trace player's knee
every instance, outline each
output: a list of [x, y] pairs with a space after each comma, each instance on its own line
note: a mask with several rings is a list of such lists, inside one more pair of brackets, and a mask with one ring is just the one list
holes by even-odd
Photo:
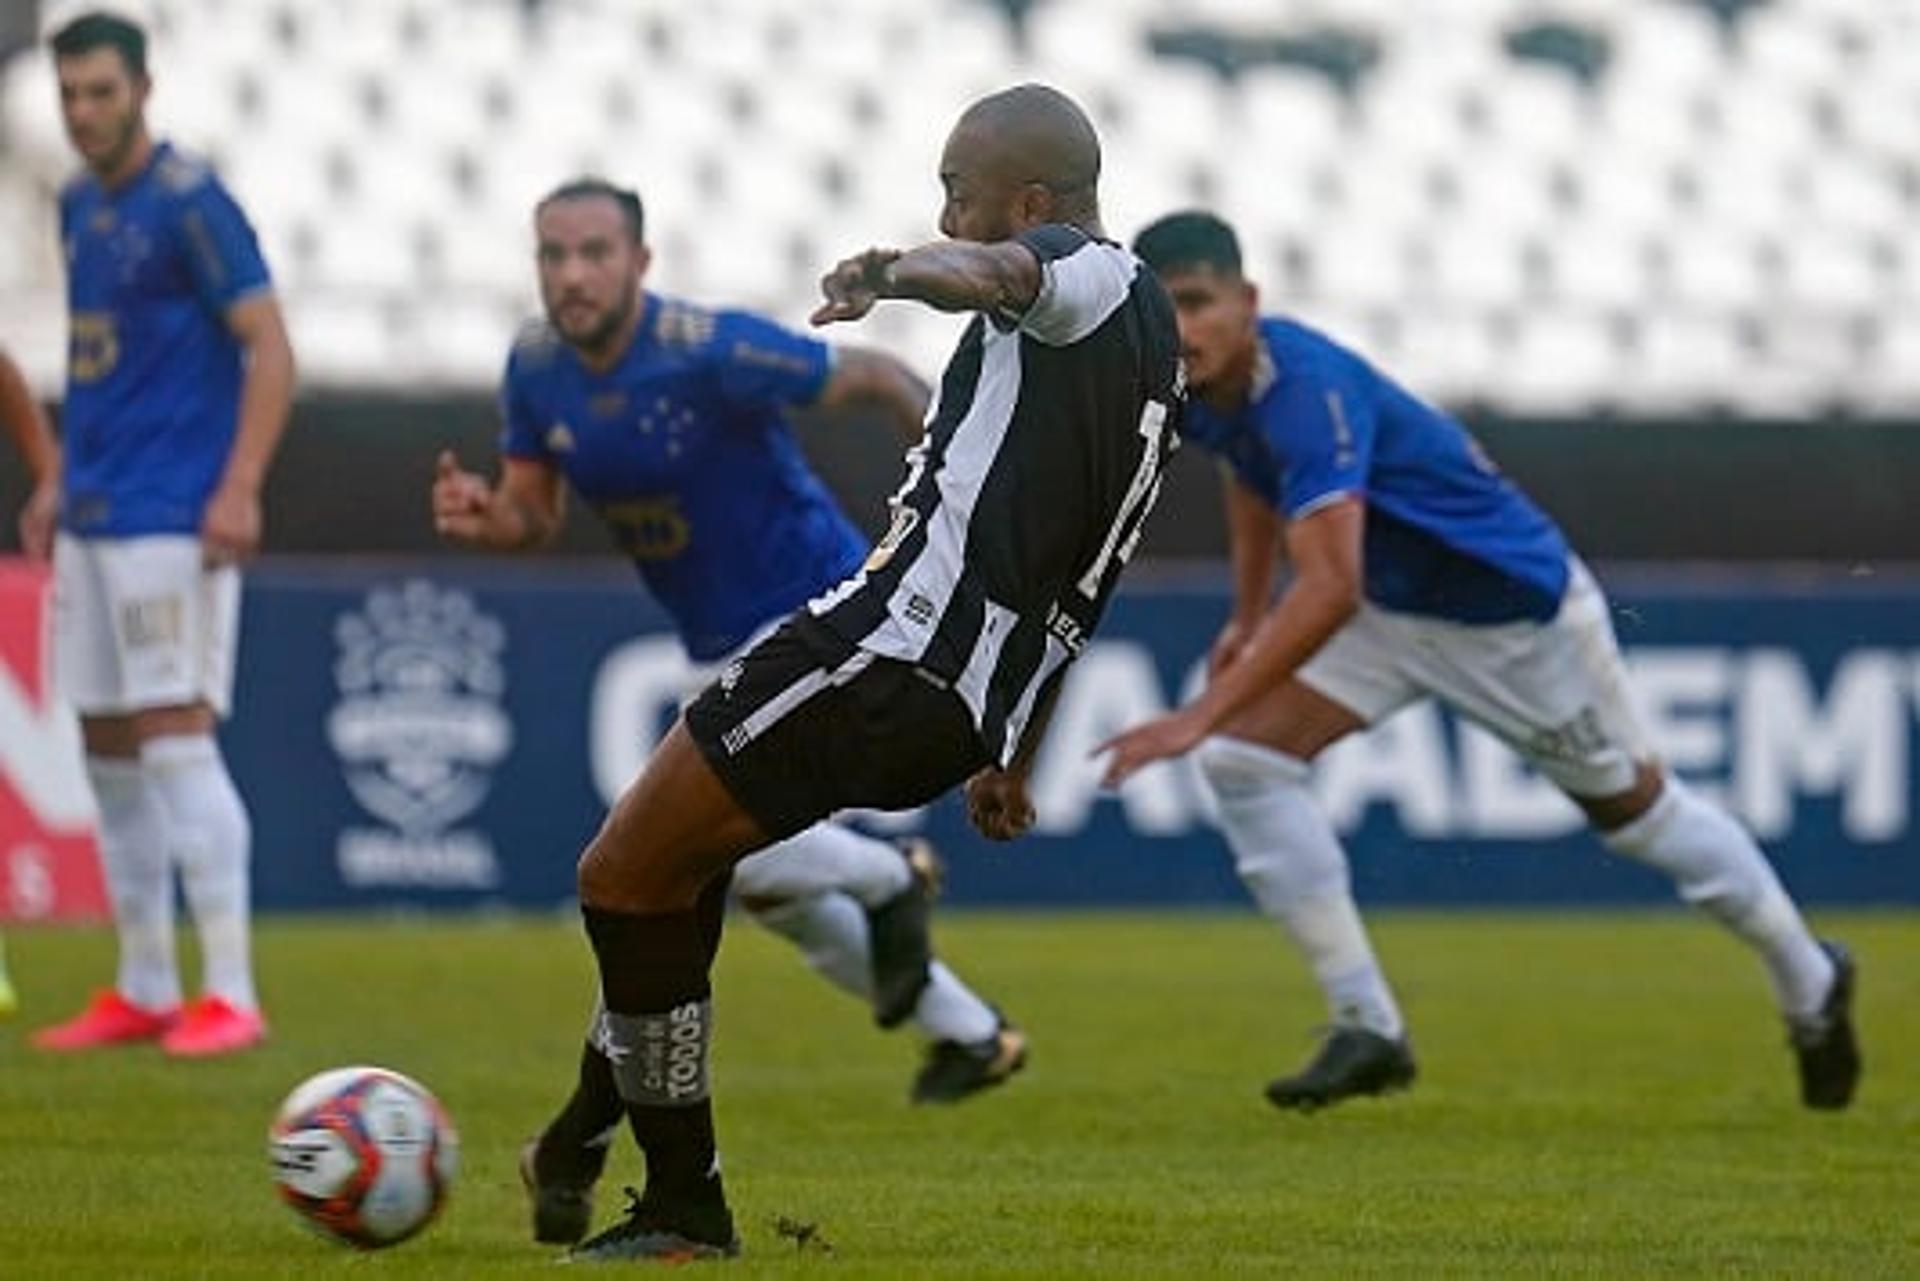
[[157, 738], [181, 736], [204, 736], [212, 734], [217, 726], [217, 719], [211, 707], [204, 702], [191, 703], [144, 709], [135, 713], [131, 719], [134, 735], [143, 742]]
[[88, 715], [81, 718], [82, 736], [87, 754], [97, 757], [130, 759], [138, 756], [140, 741], [134, 718], [129, 715]]
[[599, 909], [640, 914], [688, 910], [694, 906], [711, 875], [702, 873], [696, 865], [666, 857], [660, 850], [643, 848], [628, 840], [611, 821], [589, 842], [578, 863], [576, 881], [581, 904]]
[[613, 831], [611, 824], [605, 824], [587, 846], [577, 864], [577, 885], [580, 901], [585, 906], [607, 910], [628, 911], [659, 910], [648, 901], [650, 897], [644, 879], [639, 877]]
[[797, 899], [790, 884], [784, 883], [778, 874], [779, 860], [749, 857], [734, 865], [732, 887], [734, 901], [764, 923], [769, 916], [776, 916]]
[[1668, 794], [1671, 786], [1663, 771], [1656, 763], [1644, 762], [1638, 765], [1633, 781], [1626, 790], [1604, 797], [1573, 797], [1596, 832], [1611, 845], [1614, 835], [1628, 832]]
[[608, 857], [600, 840], [597, 836], [583, 851], [576, 865], [576, 883], [578, 896], [583, 906], [598, 907], [604, 906], [614, 887], [608, 864]]

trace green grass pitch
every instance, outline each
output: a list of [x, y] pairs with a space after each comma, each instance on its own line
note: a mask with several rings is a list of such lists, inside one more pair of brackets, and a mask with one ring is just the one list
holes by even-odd
[[[943, 953], [1033, 1034], [1031, 1067], [1009, 1087], [950, 1110], [910, 1109], [904, 1095], [918, 1052], [909, 1036], [873, 1032], [862, 1009], [817, 982], [783, 943], [735, 919], [717, 975], [719, 1126], [746, 1255], [726, 1271], [742, 1277], [1595, 1276], [1920, 1276], [1920, 917], [1833, 913], [1821, 925], [1857, 948], [1868, 1075], [1854, 1109], [1838, 1116], [1803, 1112], [1758, 965], [1704, 923], [1673, 913], [1565, 916], [1381, 914], [1376, 935], [1412, 1018], [1424, 1076], [1412, 1093], [1306, 1117], [1278, 1115], [1259, 1096], [1264, 1080], [1304, 1058], [1321, 1011], [1281, 939], [1249, 913], [948, 916], [938, 924]], [[25, 1009], [0, 1031], [0, 1277], [480, 1277], [547, 1274], [555, 1255], [529, 1244], [513, 1163], [518, 1144], [565, 1093], [588, 1000], [590, 965], [580, 933], [567, 920], [392, 921], [269, 920], [257, 944], [275, 1035], [270, 1047], [236, 1060], [176, 1065], [149, 1048], [58, 1060], [27, 1049], [24, 1029], [66, 1014], [109, 972], [112, 942], [101, 932], [14, 931], [7, 945]], [[440, 1093], [462, 1131], [465, 1165], [445, 1217], [412, 1243], [362, 1256], [303, 1233], [270, 1193], [263, 1133], [278, 1098], [307, 1073], [359, 1061], [413, 1073]], [[772, 1227], [780, 1216], [813, 1223], [833, 1250], [799, 1250]], [[638, 1158], [624, 1138], [609, 1184], [638, 1178]]]

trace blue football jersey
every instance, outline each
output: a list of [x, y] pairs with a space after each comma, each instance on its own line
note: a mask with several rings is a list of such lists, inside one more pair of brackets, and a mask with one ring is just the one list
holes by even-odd
[[226, 464], [237, 426], [245, 354], [224, 320], [231, 305], [270, 286], [269, 275], [244, 213], [204, 163], [162, 142], [143, 171], [118, 189], [106, 191], [89, 172], [71, 181], [60, 194], [60, 222], [69, 275], [70, 335], [68, 391], [61, 422], [65, 455], [63, 525], [77, 535], [100, 536], [193, 532]]
[[597, 374], [545, 323], [529, 326], [513, 347], [503, 387], [504, 454], [554, 465], [606, 523], [652, 593], [674, 618], [689, 656], [700, 662], [716, 659], [856, 570], [868, 545], [806, 464], [783, 411], [818, 399], [831, 373], [831, 349], [749, 313], [707, 310], [649, 293], [635, 339], [613, 370]]
[[1192, 398], [1183, 431], [1194, 442], [1224, 458], [1241, 481], [1292, 520], [1349, 495], [1366, 503], [1364, 563], [1366, 597], [1384, 608], [1471, 623], [1550, 619], [1557, 611], [1568, 580], [1569, 547], [1553, 522], [1505, 477], [1458, 421], [1411, 395], [1356, 354], [1308, 326], [1283, 318], [1264, 318], [1259, 325], [1264, 352], [1249, 405], [1230, 416]]

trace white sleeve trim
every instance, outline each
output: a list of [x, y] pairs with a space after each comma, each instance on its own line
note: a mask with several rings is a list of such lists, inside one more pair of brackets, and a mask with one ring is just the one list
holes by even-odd
[[1360, 491], [1349, 488], [1339, 488], [1320, 495], [1291, 512], [1287, 518], [1291, 520], [1301, 519], [1343, 501], [1360, 498]]
[[1131, 253], [1111, 245], [1089, 241], [1069, 255], [1041, 263], [1041, 283], [1034, 302], [1018, 322], [1022, 331], [1051, 346], [1066, 346], [1079, 341], [1096, 330], [1125, 301], [1139, 266]]

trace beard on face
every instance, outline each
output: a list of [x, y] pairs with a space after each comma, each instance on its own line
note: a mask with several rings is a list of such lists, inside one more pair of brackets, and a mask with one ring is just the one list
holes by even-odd
[[549, 320], [570, 345], [589, 351], [601, 350], [615, 338], [631, 318], [637, 302], [637, 284], [629, 282], [612, 305], [587, 322], [583, 330], [570, 329], [562, 318], [562, 314], [571, 303], [584, 300], [564, 300], [549, 309]]
[[109, 169], [116, 167], [130, 150], [138, 127], [139, 117], [136, 111], [105, 121], [97, 122], [83, 131], [70, 131], [70, 138], [88, 163], [98, 168]]

